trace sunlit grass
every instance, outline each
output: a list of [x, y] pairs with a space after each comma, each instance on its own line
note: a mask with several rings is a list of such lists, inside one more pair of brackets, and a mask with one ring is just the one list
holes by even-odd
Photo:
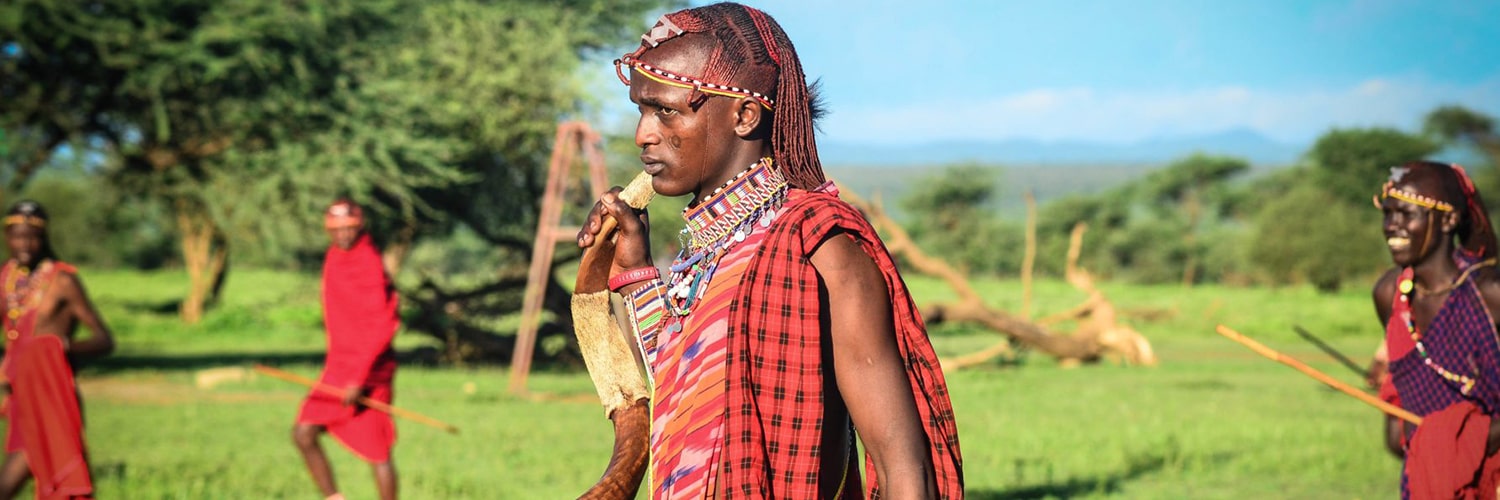
[[[1380, 338], [1364, 289], [1326, 296], [1303, 289], [1104, 285], [1122, 311], [1153, 317], [1131, 321], [1159, 350], [1162, 366], [1151, 368], [1105, 365], [1063, 370], [1041, 353], [1027, 351], [1015, 365], [986, 365], [950, 375], [971, 498], [1386, 498], [1394, 496], [1399, 464], [1380, 447], [1378, 413], [1212, 333], [1213, 324], [1225, 323], [1352, 383], [1357, 376], [1296, 336], [1290, 326], [1303, 325], [1363, 364]], [[317, 493], [291, 444], [288, 432], [303, 390], [264, 376], [200, 389], [193, 384], [196, 370], [265, 360], [307, 375], [315, 374], [322, 342], [316, 276], [262, 271], [235, 271], [225, 297], [200, 325], [183, 327], [167, 305], [179, 297], [186, 279], [170, 273], [83, 272], [90, 290], [121, 341], [121, 350], [114, 359], [84, 368], [81, 378], [87, 406], [88, 437], [100, 495], [115, 498], [312, 498]], [[572, 399], [526, 400], [505, 393], [508, 373], [503, 367], [451, 368], [404, 366], [397, 376], [396, 403], [461, 426], [459, 437], [403, 421], [395, 456], [406, 498], [572, 498], [598, 477], [608, 456], [610, 429], [582, 371], [545, 371], [531, 376], [531, 390]], [[374, 498], [368, 467], [328, 440], [341, 487], [352, 498]], [[958, 355], [990, 345], [998, 335], [946, 324], [933, 330], [938, 352]], [[1082, 296], [1061, 282], [1039, 282], [1034, 309], [1038, 316], [1074, 305]], [[1022, 292], [1015, 280], [979, 280], [974, 284], [992, 304], [1018, 311]], [[908, 277], [919, 303], [953, 298], [940, 281]], [[408, 349], [428, 342], [419, 335], [402, 334], [398, 345]]]

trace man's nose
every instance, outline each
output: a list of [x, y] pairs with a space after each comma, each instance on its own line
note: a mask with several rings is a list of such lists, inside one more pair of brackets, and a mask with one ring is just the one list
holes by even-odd
[[643, 117], [638, 123], [635, 135], [635, 144], [640, 148], [644, 148], [649, 145], [659, 144], [660, 133], [653, 124], [651, 124], [647, 118]]

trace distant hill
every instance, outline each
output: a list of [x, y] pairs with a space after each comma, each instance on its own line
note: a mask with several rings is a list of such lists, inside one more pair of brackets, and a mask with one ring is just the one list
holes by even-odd
[[1028, 140], [980, 141], [964, 141], [905, 146], [890, 146], [846, 143], [831, 141], [819, 143], [819, 152], [826, 166], [916, 166], [973, 162], [1002, 165], [1080, 165], [1160, 164], [1197, 152], [1241, 157], [1258, 166], [1280, 166], [1292, 163], [1307, 149], [1307, 145], [1287, 144], [1274, 141], [1251, 130], [1239, 129], [1208, 135], [1154, 139], [1131, 144], [1114, 144], [1072, 141], [1046, 142]]
[[[1031, 190], [1040, 203], [1071, 194], [1092, 194], [1127, 182], [1165, 164], [1066, 165], [988, 166], [999, 172], [996, 178], [997, 191], [994, 207], [1002, 218], [1019, 219], [1024, 217], [1024, 192]], [[940, 175], [949, 164], [933, 164], [921, 166], [825, 166], [827, 175], [845, 188], [865, 197], [879, 196], [888, 212], [899, 220], [905, 219], [901, 202], [912, 188], [928, 179]]]

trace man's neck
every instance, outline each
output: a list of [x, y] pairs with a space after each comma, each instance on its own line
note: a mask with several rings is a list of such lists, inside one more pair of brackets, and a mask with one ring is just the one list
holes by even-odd
[[1448, 285], [1456, 278], [1460, 271], [1452, 255], [1452, 249], [1447, 245], [1442, 245], [1425, 259], [1414, 266], [1414, 280], [1416, 284], [1429, 289]]

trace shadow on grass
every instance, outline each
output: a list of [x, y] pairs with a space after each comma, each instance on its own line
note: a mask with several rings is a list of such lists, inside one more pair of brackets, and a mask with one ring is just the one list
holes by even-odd
[[[1123, 486], [1129, 482], [1164, 469], [1179, 469], [1189, 466], [1221, 464], [1232, 458], [1232, 454], [1222, 453], [1196, 457], [1184, 457], [1176, 440], [1170, 440], [1160, 448], [1143, 454], [1134, 454], [1126, 458], [1126, 466], [1121, 470], [1089, 477], [1077, 477], [1059, 481], [1052, 480], [1052, 463], [1044, 459], [1027, 460], [1019, 459], [1015, 461], [1016, 487], [986, 490], [968, 490], [965, 495], [972, 500], [1017, 500], [1051, 498], [1063, 499], [1102, 494], [1113, 495], [1122, 493]], [[1040, 470], [1047, 478], [1042, 484], [1022, 485], [1027, 470]]]
[[131, 312], [144, 313], [156, 315], [175, 315], [179, 313], [182, 301], [178, 299], [156, 302], [128, 302], [124, 303], [125, 308]]
[[[303, 351], [254, 352], [218, 352], [187, 354], [118, 354], [96, 359], [82, 360], [75, 366], [80, 373], [94, 375], [111, 375], [123, 372], [147, 370], [162, 371], [189, 371], [230, 366], [248, 366], [254, 364], [263, 364], [274, 367], [290, 365], [322, 365], [324, 361], [324, 350], [319, 349]], [[475, 360], [458, 365], [443, 361], [440, 350], [429, 346], [425, 346], [396, 352], [398, 365], [402, 367], [507, 367], [509, 359]], [[580, 363], [566, 360], [535, 359], [531, 373], [578, 373], [584, 370]]]
[[173, 371], [188, 371], [227, 366], [245, 366], [257, 363], [273, 366], [304, 364], [322, 364], [324, 357], [323, 351], [234, 353], [226, 352], [221, 353], [141, 355], [132, 354], [114, 355], [81, 363], [79, 367], [82, 373], [109, 375], [121, 372], [144, 370]]

